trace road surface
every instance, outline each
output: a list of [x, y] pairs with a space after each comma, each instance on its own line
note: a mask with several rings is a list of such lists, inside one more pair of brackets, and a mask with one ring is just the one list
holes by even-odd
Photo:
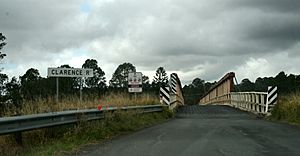
[[261, 156], [265, 155], [280, 156], [284, 155], [289, 156], [296, 155], [300, 155], [300, 127], [286, 124], [267, 121], [260, 119], [253, 115], [246, 112], [243, 112], [227, 106], [198, 106], [194, 105], [180, 108], [176, 118], [164, 123], [124, 136], [119, 137], [103, 144], [92, 145], [81, 150], [75, 155], [99, 156], [97, 155], [114, 156], [197, 156], [201, 155], [206, 156], [210, 155], [231, 156]]

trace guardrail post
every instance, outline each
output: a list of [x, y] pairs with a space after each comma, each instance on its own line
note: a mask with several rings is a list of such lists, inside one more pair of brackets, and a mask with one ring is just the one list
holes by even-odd
[[15, 132], [17, 133], [13, 133], [15, 134], [13, 135], [15, 140], [18, 145], [23, 146], [22, 137], [22, 132]]
[[[14, 140], [16, 141], [17, 145], [22, 146], [23, 146], [22, 137], [22, 132], [16, 132], [14, 133], [13, 134]], [[20, 114], [21, 113], [17, 113], [13, 116], [19, 116]]]

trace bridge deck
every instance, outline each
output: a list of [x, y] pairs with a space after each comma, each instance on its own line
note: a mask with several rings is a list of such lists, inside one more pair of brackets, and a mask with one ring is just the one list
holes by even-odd
[[225, 106], [186, 106], [179, 109], [175, 119], [165, 123], [151, 127], [129, 135], [120, 137], [104, 144], [90, 146], [82, 150], [78, 155], [88, 155], [92, 156], [96, 155], [117, 156], [121, 155], [128, 156], [156, 156], [161, 155], [165, 156], [208, 155], [226, 155], [230, 156], [251, 155], [300, 155], [300, 127], [280, 123], [276, 123], [263, 120], [257, 118], [253, 115]]

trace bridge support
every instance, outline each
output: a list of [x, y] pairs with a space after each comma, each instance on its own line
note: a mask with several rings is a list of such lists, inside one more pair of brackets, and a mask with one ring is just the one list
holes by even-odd
[[176, 107], [180, 105], [184, 105], [184, 100], [182, 92], [182, 88], [180, 80], [176, 73], [172, 73], [170, 76], [170, 82], [168, 87], [161, 87], [160, 89], [160, 93], [161, 103], [164, 104], [168, 105], [171, 110], [175, 109]]

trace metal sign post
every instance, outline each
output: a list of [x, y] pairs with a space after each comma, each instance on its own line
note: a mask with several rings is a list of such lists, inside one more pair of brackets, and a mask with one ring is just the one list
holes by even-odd
[[83, 78], [80, 78], [80, 103], [82, 103], [82, 94], [83, 82]]
[[56, 103], [60, 102], [59, 101], [59, 79], [60, 78], [56, 77]]

